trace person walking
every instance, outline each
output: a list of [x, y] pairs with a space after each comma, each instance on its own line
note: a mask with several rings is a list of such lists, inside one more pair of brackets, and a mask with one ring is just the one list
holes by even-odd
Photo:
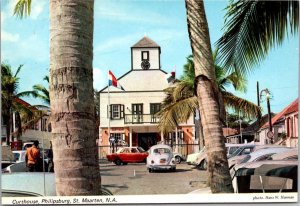
[[35, 140], [37, 141], [34, 141], [32, 146], [26, 149], [26, 153], [25, 158], [26, 165], [28, 168], [29, 172], [35, 172], [39, 171], [40, 153], [38, 146], [39, 145], [39, 141]]

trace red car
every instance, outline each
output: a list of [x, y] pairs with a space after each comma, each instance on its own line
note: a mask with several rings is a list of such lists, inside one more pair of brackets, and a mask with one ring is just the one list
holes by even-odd
[[108, 161], [114, 162], [117, 165], [121, 165], [121, 164], [125, 165], [128, 163], [133, 163], [146, 162], [146, 157], [147, 159], [148, 154], [143, 148], [139, 147], [123, 147], [125, 148], [120, 148], [116, 153], [108, 154], [107, 157]]

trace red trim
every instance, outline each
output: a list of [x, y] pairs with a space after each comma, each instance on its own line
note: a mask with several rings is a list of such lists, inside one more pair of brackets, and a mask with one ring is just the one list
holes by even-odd
[[[276, 121], [280, 119], [282, 117], [292, 112], [298, 111], [298, 98], [295, 100], [294, 100], [291, 104], [286, 107], [279, 113], [272, 118], [272, 125], [276, 123]], [[269, 123], [268, 122], [264, 124], [261, 128], [262, 129], [269, 127]]]

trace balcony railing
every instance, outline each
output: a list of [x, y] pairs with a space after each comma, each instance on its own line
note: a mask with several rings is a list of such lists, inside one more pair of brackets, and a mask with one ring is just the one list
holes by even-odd
[[159, 121], [159, 117], [156, 116], [152, 114], [133, 114], [135, 115], [131, 114], [125, 114], [125, 116], [124, 120], [125, 124], [135, 124], [152, 123], [158, 123]]

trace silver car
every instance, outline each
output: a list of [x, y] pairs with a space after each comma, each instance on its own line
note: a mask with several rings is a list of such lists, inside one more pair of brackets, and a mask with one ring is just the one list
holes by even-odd
[[151, 147], [148, 151], [149, 154], [147, 158], [147, 168], [149, 171], [150, 172], [157, 170], [167, 170], [176, 171], [176, 162], [174, 157], [172, 151], [171, 147], [167, 145], [159, 144], [161, 145], [155, 145]]

